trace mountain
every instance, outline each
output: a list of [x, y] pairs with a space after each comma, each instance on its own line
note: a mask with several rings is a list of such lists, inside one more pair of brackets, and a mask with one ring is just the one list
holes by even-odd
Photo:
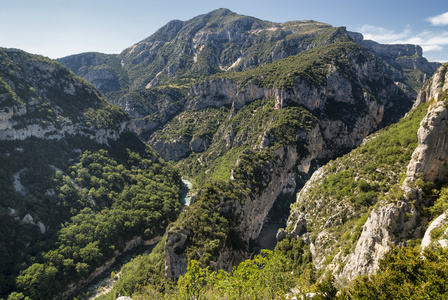
[[[161, 130], [156, 132], [149, 142], [156, 150], [168, 159], [179, 159], [181, 150], [187, 157], [178, 163], [183, 169], [201, 187], [207, 182], [231, 179], [232, 184], [221, 188], [225, 196], [226, 189], [231, 189], [238, 196], [238, 188], [233, 185], [241, 184], [251, 192], [241, 191], [240, 198], [225, 198], [211, 207], [207, 196], [204, 200], [200, 191], [196, 200], [184, 214], [195, 213], [196, 205], [201, 206], [200, 201], [206, 201], [210, 211], [221, 211], [223, 206], [230, 206], [232, 213], [222, 212], [222, 216], [228, 220], [228, 235], [219, 239], [209, 238], [217, 241], [213, 259], [218, 268], [230, 269], [237, 259], [244, 259], [250, 255], [264, 225], [278, 205], [288, 206], [287, 198], [292, 198], [318, 166], [359, 146], [365, 137], [379, 128], [395, 122], [410, 109], [412, 103], [390, 78], [385, 75], [377, 58], [357, 44], [348, 42], [322, 46], [265, 66], [242, 72], [234, 73], [193, 86], [193, 100], [186, 105], [191, 109], [182, 113]], [[197, 223], [190, 224], [181, 217], [168, 232], [165, 252], [167, 256], [167, 276], [177, 277], [185, 272], [188, 259], [179, 254], [181, 247], [171, 241], [195, 239]], [[226, 239], [239, 240], [236, 245]], [[179, 269], [179, 261], [183, 261], [183, 268]], [[188, 243], [183, 250], [189, 252]], [[184, 216], [187, 220], [196, 218]], [[176, 262], [174, 266], [169, 265], [172, 261]]]
[[[85, 78], [106, 68], [127, 83], [127, 87], [116, 85], [115, 91], [104, 90], [110, 102], [118, 104], [133, 115], [132, 128], [166, 160], [174, 160], [183, 174], [193, 181], [198, 190], [192, 204], [170, 228], [165, 246], [165, 271], [167, 277], [177, 278], [186, 272], [188, 260], [197, 259], [205, 265], [228, 269], [250, 256], [257, 248], [257, 240], [268, 220], [284, 215], [291, 200], [318, 167], [360, 145], [370, 133], [396, 122], [409, 111], [421, 86], [433, 73], [440, 64], [428, 62], [422, 55], [422, 48], [416, 45], [384, 45], [364, 40], [361, 34], [313, 21], [274, 23], [236, 14], [225, 9], [219, 9], [186, 21], [172, 21], [148, 38], [114, 56], [90, 53], [67, 57], [59, 60]], [[359, 202], [352, 199], [352, 211], [368, 213], [357, 206], [368, 207], [374, 204], [365, 199]], [[347, 268], [345, 277], [360, 274]], [[315, 252], [316, 260], [327, 259], [325, 255]], [[204, 218], [218, 212], [220, 218]], [[308, 238], [315, 232], [309, 224]], [[352, 220], [363, 219], [357, 213]], [[205, 223], [198, 227], [198, 217]], [[210, 201], [220, 194], [220, 200]], [[318, 270], [324, 265], [316, 262]], [[115, 61], [120, 60], [121, 70]], [[203, 230], [216, 227], [220, 230]]]
[[[60, 59], [59, 61], [84, 78], [97, 78], [92, 72], [97, 72], [105, 68], [114, 73], [117, 57], [129, 81], [129, 88], [133, 90], [177, 81], [178, 84], [189, 83], [209, 75], [229, 70], [242, 70], [278, 60], [316, 46], [347, 40], [347, 34], [326, 24], [311, 21], [299, 22], [290, 22], [283, 24], [264, 21], [251, 17], [239, 15], [226, 9], [218, 9], [207, 14], [198, 16], [186, 22], [175, 20], [170, 22], [146, 39], [126, 49], [120, 54], [116, 56], [105, 56], [101, 54], [93, 53], [81, 54]], [[119, 74], [115, 73], [116, 77], [120, 78]]]
[[0, 297], [29, 297], [33, 299], [52, 299], [70, 295], [79, 287], [95, 278], [105, 266], [112, 264], [120, 254], [146, 241], [162, 235], [169, 222], [175, 220], [182, 206], [179, 199], [181, 186], [180, 175], [165, 163], [157, 154], [126, 129], [130, 116], [120, 108], [107, 102], [92, 85], [86, 82], [58, 63], [42, 57], [11, 49], [0, 49], [0, 221], [2, 229], [0, 235]]
[[[387, 73], [411, 99], [415, 100], [418, 91], [440, 64], [430, 63], [422, 56], [422, 48], [416, 45], [382, 45], [372, 41], [364, 40], [361, 34], [347, 31], [344, 27], [335, 27], [315, 21], [296, 21], [281, 23], [268, 22], [252, 17], [237, 14], [226, 9], [219, 9], [186, 21], [171, 21], [149, 37], [124, 50], [120, 54], [109, 55], [98, 53], [83, 53], [62, 58], [57, 61], [71, 69], [74, 73], [95, 85], [110, 102], [120, 106], [131, 114], [136, 132], [145, 140], [158, 127], [163, 125], [182, 110], [190, 86], [211, 75], [232, 73], [251, 69], [283, 59], [320, 46], [341, 42], [353, 41], [359, 44], [377, 56]], [[145, 108], [158, 101], [165, 102], [164, 106], [149, 111]], [[172, 96], [174, 89], [177, 101], [173, 100]], [[165, 93], [166, 86], [170, 86]]]
[[[394, 245], [417, 251], [422, 237], [425, 245], [445, 244], [446, 191], [443, 185], [447, 173], [445, 147], [446, 65], [439, 68], [417, 97], [416, 92], [438, 65], [426, 61], [418, 45], [380, 45], [348, 30], [313, 21], [271, 23], [220, 9], [187, 21], [172, 21], [151, 36], [116, 55], [85, 53], [61, 59], [77, 76], [59, 63], [17, 50], [1, 49], [1, 185], [1, 227], [11, 229], [0, 236], [1, 295], [16, 299], [82, 298], [78, 290], [111, 265], [121, 254], [134, 246], [161, 240], [151, 255], [143, 254], [131, 260], [113, 280], [118, 282], [111, 292], [100, 299], [114, 299], [123, 295], [139, 298], [175, 297], [196, 298], [206, 297], [237, 298], [247, 294], [262, 299], [290, 293], [291, 288], [334, 296], [350, 282], [364, 282], [356, 276], [384, 271], [381, 260], [388, 251], [394, 260]], [[277, 245], [272, 252], [260, 249], [272, 224], [286, 227], [277, 232]], [[180, 202], [181, 176], [193, 182], [190, 205], [184, 208]]]
[[[317, 169], [297, 195], [285, 228], [277, 233], [278, 242], [274, 252], [263, 252], [248, 259], [247, 248], [255, 245], [255, 240], [249, 238], [260, 219], [270, 193], [275, 193], [287, 177], [282, 171], [290, 166], [292, 148], [286, 144], [274, 151], [274, 160], [266, 150], [245, 150], [238, 157], [230, 181], [219, 181], [202, 185], [191, 205], [168, 229], [166, 241], [159, 245], [152, 256], [136, 258], [123, 269], [123, 274], [108, 299], [118, 295], [163, 295], [223, 299], [248, 295], [264, 298], [274, 298], [280, 295], [303, 297], [330, 297], [334, 299], [384, 299], [391, 298], [404, 299], [414, 292], [423, 297], [430, 295], [437, 299], [447, 292], [444, 285], [447, 267], [447, 251], [437, 246], [446, 247], [447, 171], [446, 139], [448, 128], [446, 123], [447, 103], [447, 64], [441, 66], [420, 92], [413, 109], [397, 122], [366, 137], [359, 147]], [[169, 278], [180, 276], [174, 289], [165, 289], [154, 283], [149, 283], [142, 289], [136, 287], [139, 282], [156, 282], [161, 271]], [[305, 113], [301, 130], [308, 132], [316, 119], [307, 119]], [[247, 105], [247, 109], [254, 114], [263, 107]], [[252, 248], [250, 254], [254, 256], [256, 249]], [[269, 180], [276, 181], [271, 186]]]
[[[275, 23], [237, 14], [226, 9], [219, 9], [186, 21], [174, 20], [165, 25], [151, 36], [128, 48], [118, 55], [108, 55], [97, 53], [85, 53], [62, 58], [59, 61], [71, 69], [78, 75], [97, 85], [102, 92], [124, 90], [128, 88], [132, 90], [174, 83], [180, 85], [193, 82], [206, 76], [224, 72], [245, 70], [276, 61], [312, 48], [332, 43], [353, 40], [384, 59], [389, 66], [390, 74], [400, 82], [404, 79], [413, 81], [404, 73], [419, 70], [419, 74], [431, 76], [437, 67], [437, 63], [428, 63], [422, 56], [421, 47], [413, 45], [381, 45], [372, 41], [365, 41], [361, 34], [346, 31], [345, 27], [335, 27], [315, 21], [296, 21], [281, 23]], [[422, 78], [415, 78], [412, 80], [422, 83]], [[118, 85], [118, 79], [123, 82]]]
[[117, 107], [109, 104], [105, 99], [101, 97], [96, 89], [92, 86], [75, 77], [71, 72], [56, 62], [37, 56], [33, 56], [18, 50], [1, 49], [1, 66], [2, 78], [0, 82], [2, 97], [1, 140], [22, 140], [32, 136], [42, 138], [55, 139], [63, 137], [67, 134], [78, 134], [88, 136], [94, 134], [95, 139], [101, 143], [106, 143], [108, 138], [116, 139], [122, 130], [125, 123], [129, 118], [127, 114]]

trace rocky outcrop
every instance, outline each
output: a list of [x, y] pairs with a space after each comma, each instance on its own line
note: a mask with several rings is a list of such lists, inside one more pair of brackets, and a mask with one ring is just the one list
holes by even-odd
[[168, 233], [164, 248], [165, 250], [165, 274], [166, 278], [175, 279], [186, 273], [187, 269], [187, 262], [185, 258], [180, 254], [185, 250], [186, 246], [186, 242], [189, 234], [192, 234], [187, 231], [185, 233], [181, 232], [172, 232], [168, 232]]
[[46, 139], [61, 139], [68, 135], [79, 135], [86, 136], [100, 144], [108, 144], [108, 140], [117, 140], [122, 132], [127, 128], [127, 124], [125, 123], [120, 124], [119, 130], [113, 129], [97, 129], [93, 127], [88, 127], [83, 124], [73, 124], [60, 126], [35, 124], [28, 125], [24, 128], [14, 128], [15, 122], [11, 122], [11, 119], [5, 119], [2, 125], [3, 129], [0, 130], [0, 140], [24, 140], [31, 137], [34, 137]]
[[112, 91], [116, 91], [120, 85], [118, 76], [113, 70], [109, 69], [93, 69], [83, 76], [84, 79], [93, 84], [97, 89], [103, 93], [107, 93]]
[[0, 49], [4, 59], [0, 65], [0, 140], [22, 140], [32, 137], [47, 139], [60, 139], [68, 135], [80, 135], [87, 136], [99, 143], [107, 144], [109, 139], [116, 140], [126, 128], [125, 122], [128, 118], [124, 112], [116, 109], [99, 96], [95, 88], [76, 77], [69, 70], [55, 62], [38, 56], [31, 55], [19, 50]]
[[[361, 45], [376, 55], [383, 63], [386, 71], [391, 78], [404, 90], [410, 98], [415, 99], [419, 91], [409, 85], [409, 82], [414, 82], [415, 86], [422, 86], [433, 74], [441, 64], [436, 62], [429, 62], [425, 57], [424, 59], [422, 49], [419, 45], [407, 44], [380, 44], [371, 40], [365, 40], [362, 34], [354, 32], [349, 32], [349, 34], [355, 42]], [[421, 72], [418, 76], [411, 76], [407, 78], [406, 72], [403, 69], [409, 69]]]
[[[328, 72], [324, 84], [318, 85], [301, 78], [296, 78], [291, 88], [275, 87], [257, 85], [251, 81], [245, 83], [229, 78], [220, 78], [208, 80], [192, 86], [185, 107], [189, 110], [200, 110], [210, 107], [218, 108], [224, 106], [231, 107], [235, 111], [256, 100], [274, 98], [276, 109], [289, 106], [301, 106], [315, 113], [320, 125], [307, 134], [307, 140], [311, 155], [308, 160], [303, 160], [300, 165], [310, 165], [312, 160], [320, 159], [324, 160], [334, 157], [334, 152], [342, 153], [359, 145], [365, 136], [378, 128], [397, 120], [397, 116], [403, 116], [409, 109], [411, 102], [395, 84], [385, 76], [377, 59], [362, 49], [360, 53], [348, 52], [347, 57], [355, 79], [351, 81], [336, 64], [328, 64]], [[208, 141], [201, 143], [202, 147], [195, 147], [194, 142], [190, 139], [182, 137], [173, 137], [169, 140], [161, 140], [155, 135], [150, 138], [150, 145], [167, 160], [178, 160], [190, 154], [204, 151], [214, 141]], [[231, 148], [234, 143], [241, 146], [242, 140], [234, 141], [235, 135], [232, 128], [218, 128], [219, 138], [226, 140], [227, 148]], [[267, 135], [258, 148], [263, 148], [269, 144]], [[262, 73], [261, 77], [270, 75]]]
[[[442, 213], [442, 214], [432, 221], [425, 232], [425, 233], [421, 242], [421, 247], [422, 251], [432, 243], [437, 242], [435, 243], [443, 247], [448, 247], [448, 243], [446, 226], [448, 222], [446, 213]], [[432, 239], [431, 234], [433, 230], [438, 228], [441, 229], [445, 228], [445, 229], [441, 237], [435, 240]]]
[[186, 104], [186, 109], [202, 109], [210, 107], [234, 106], [235, 109], [239, 109], [246, 104], [258, 99], [269, 98], [273, 97], [276, 89], [267, 89], [256, 85], [252, 83], [250, 83], [246, 86], [244, 88], [233, 80], [224, 78], [220, 78], [218, 79], [205, 81], [199, 84], [192, 86], [189, 93], [190, 99]]
[[375, 273], [379, 268], [378, 261], [390, 250], [392, 245], [399, 245], [405, 240], [412, 238], [416, 238], [420, 236], [418, 220], [419, 213], [413, 208], [411, 204], [400, 200], [397, 204], [389, 204], [380, 206], [372, 211], [363, 227], [362, 233], [356, 244], [354, 252], [347, 257], [345, 264], [339, 276], [350, 280], [354, 279], [358, 275]]
[[190, 144], [186, 140], [182, 139], [176, 139], [168, 141], [169, 142], [158, 141], [154, 143], [151, 143], [151, 147], [156, 151], [167, 161], [171, 160], [176, 161], [180, 160], [180, 159], [185, 157], [191, 152], [191, 148], [185, 145]]
[[412, 159], [409, 164], [403, 188], [406, 193], [413, 193], [418, 192], [413, 183], [419, 178], [427, 181], [436, 182], [446, 182], [448, 177], [448, 115], [446, 95], [448, 91], [447, 75], [446, 70], [447, 66], [445, 65], [440, 67], [433, 77], [425, 86], [418, 98], [418, 103], [430, 103], [429, 112], [422, 121], [418, 133], [418, 139], [419, 143], [412, 156]]
[[429, 103], [434, 101], [436, 103], [442, 100], [442, 96], [447, 94], [445, 93], [448, 89], [448, 83], [447, 64], [440, 66], [437, 71], [432, 77], [425, 85], [423, 89], [419, 93], [417, 100], [413, 107], [415, 107], [423, 103]]
[[128, 128], [139, 136], [143, 140], [147, 140], [150, 134], [163, 125], [184, 109], [185, 103], [187, 96], [185, 89], [165, 87], [163, 88], [157, 88], [134, 91], [120, 95], [116, 94], [109, 99], [111, 103], [120, 107], [129, 114], [131, 119], [129, 122]]

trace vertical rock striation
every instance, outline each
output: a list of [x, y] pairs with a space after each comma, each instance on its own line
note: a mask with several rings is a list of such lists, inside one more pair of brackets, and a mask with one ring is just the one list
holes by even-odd
[[430, 104], [428, 113], [422, 121], [418, 133], [418, 139], [419, 143], [412, 156], [412, 159], [409, 164], [403, 188], [406, 193], [411, 193], [416, 191], [412, 183], [419, 178], [427, 181], [436, 182], [446, 182], [448, 179], [448, 125], [447, 94], [448, 90], [447, 65], [445, 64], [439, 68], [430, 81], [425, 86], [420, 93], [416, 104], [423, 103], [428, 103]]

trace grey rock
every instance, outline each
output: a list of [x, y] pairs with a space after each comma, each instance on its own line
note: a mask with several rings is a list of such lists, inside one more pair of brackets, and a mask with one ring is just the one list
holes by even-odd
[[417, 103], [430, 103], [429, 111], [422, 121], [418, 130], [418, 145], [413, 154], [407, 170], [406, 177], [403, 186], [404, 193], [416, 195], [417, 190], [412, 183], [419, 178], [433, 182], [446, 182], [448, 173], [448, 111], [446, 107], [446, 101], [443, 101], [443, 93], [448, 90], [446, 65], [440, 67], [426, 86], [420, 93]]
[[391, 249], [391, 245], [400, 245], [401, 241], [410, 238], [418, 224], [418, 212], [414, 209], [406, 202], [400, 201], [396, 204], [388, 204], [377, 208], [372, 211], [363, 227], [363, 230], [353, 253], [348, 256], [344, 268], [339, 276], [350, 280], [359, 275], [366, 274], [371, 274], [377, 271], [379, 267], [379, 260]]

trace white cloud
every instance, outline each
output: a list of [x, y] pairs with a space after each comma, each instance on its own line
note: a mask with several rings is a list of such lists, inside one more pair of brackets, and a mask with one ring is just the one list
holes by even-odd
[[384, 28], [368, 25], [367, 24], [358, 29], [363, 35], [365, 39], [376, 41], [376, 42], [386, 44], [413, 44], [420, 45], [423, 49], [424, 52], [436, 51], [440, 51], [444, 49], [444, 46], [448, 45], [448, 31], [430, 31], [414, 32], [408, 24], [402, 31], [398, 32]]
[[373, 40], [379, 43], [395, 43], [396, 40], [404, 39], [411, 34], [411, 30], [410, 26], [406, 26], [406, 28], [401, 32], [395, 32], [394, 30], [390, 30], [385, 28], [374, 26], [367, 24], [361, 27], [360, 31], [363, 35], [365, 39], [369, 40]]
[[428, 21], [433, 25], [437, 26], [441, 26], [448, 25], [448, 12], [446, 12], [446, 13], [432, 17], [425, 19]]

